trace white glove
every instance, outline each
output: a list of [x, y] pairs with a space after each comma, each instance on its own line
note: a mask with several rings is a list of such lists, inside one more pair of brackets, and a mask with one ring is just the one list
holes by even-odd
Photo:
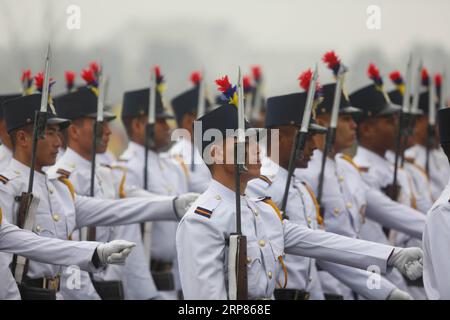
[[407, 292], [400, 290], [397, 288], [395, 288], [390, 294], [387, 299], [388, 300], [414, 300]]
[[121, 265], [125, 264], [126, 257], [131, 253], [133, 247], [137, 246], [135, 243], [123, 240], [114, 240], [107, 243], [100, 244], [96, 249], [100, 264], [104, 265], [109, 264], [117, 264]]
[[187, 211], [192, 204], [200, 195], [199, 193], [186, 193], [176, 197], [173, 201], [173, 205], [175, 213], [179, 219], [181, 219]]
[[411, 280], [415, 280], [421, 277], [423, 273], [423, 252], [420, 248], [412, 247], [410, 248], [395, 248], [393, 253], [388, 262], [388, 266], [393, 266], [397, 268], [400, 272], [406, 276]]

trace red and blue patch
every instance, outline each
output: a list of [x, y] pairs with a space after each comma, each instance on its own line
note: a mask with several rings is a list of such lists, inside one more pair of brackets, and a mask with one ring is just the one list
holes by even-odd
[[212, 211], [201, 207], [197, 207], [194, 212], [195, 213], [200, 215], [209, 219], [211, 217], [212, 213]]

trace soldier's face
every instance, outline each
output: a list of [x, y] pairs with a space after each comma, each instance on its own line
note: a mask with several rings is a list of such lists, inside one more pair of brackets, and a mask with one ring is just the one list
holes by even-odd
[[[256, 178], [260, 176], [261, 163], [260, 154], [260, 149], [256, 139], [247, 138], [245, 146], [246, 154], [246, 158], [245, 163], [248, 170], [247, 172], [241, 174], [242, 179], [249, 180]], [[222, 158], [226, 170], [230, 175], [235, 173], [234, 157], [235, 139], [233, 138], [227, 138], [225, 141], [225, 148], [217, 147], [214, 157], [218, 162], [216, 163], [222, 163]], [[225, 154], [222, 152], [225, 151]]]
[[378, 150], [385, 150], [383, 151], [391, 150], [395, 149], [397, 128], [398, 126], [397, 116], [393, 115], [388, 116], [384, 116], [371, 119], [362, 125], [361, 133], [363, 137], [369, 141], [370, 145]]
[[[75, 143], [87, 154], [91, 153], [94, 136], [94, 129], [95, 119], [91, 118], [83, 118], [78, 120], [77, 120], [72, 124], [70, 129], [71, 133], [71, 140]], [[98, 139], [96, 153], [102, 153], [106, 152], [108, 145], [111, 132], [108, 121], [103, 121], [102, 136], [96, 138]]]
[[314, 151], [315, 150], [317, 149], [317, 145], [316, 145], [314, 137], [317, 134], [308, 134], [306, 141], [304, 150], [303, 155], [304, 156], [298, 159], [297, 158], [296, 167], [299, 168], [307, 168], [308, 166], [308, 162], [310, 161]]
[[417, 143], [424, 145], [426, 144], [427, 136], [427, 130], [428, 120], [426, 116], [418, 116], [416, 119], [414, 129], [414, 137]]
[[[59, 133], [59, 125], [47, 125], [44, 139], [39, 139], [38, 141], [36, 155], [36, 163], [37, 167], [50, 166], [55, 164], [58, 152], [61, 145], [61, 141]], [[32, 146], [32, 133], [29, 140], [30, 142], [30, 151]]]
[[156, 149], [160, 149], [165, 147], [170, 143], [171, 131], [166, 119], [157, 119], [155, 123], [155, 128], [154, 137]]
[[336, 152], [339, 152], [352, 146], [356, 139], [356, 133], [357, 125], [352, 116], [350, 115], [339, 115], [336, 132], [336, 137], [334, 145]]

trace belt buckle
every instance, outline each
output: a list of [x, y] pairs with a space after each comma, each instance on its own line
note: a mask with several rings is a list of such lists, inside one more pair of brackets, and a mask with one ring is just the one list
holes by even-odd
[[45, 286], [47, 289], [55, 291], [55, 292], [59, 290], [60, 281], [60, 277], [58, 275], [57, 277], [51, 278], [46, 278], [46, 284]]

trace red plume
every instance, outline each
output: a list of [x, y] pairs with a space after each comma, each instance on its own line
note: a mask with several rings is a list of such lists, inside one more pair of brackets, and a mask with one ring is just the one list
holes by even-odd
[[29, 81], [32, 77], [31, 75], [31, 71], [29, 68], [28, 70], [24, 70], [22, 73], [21, 80], [21, 82]]
[[96, 78], [93, 70], [91, 69], [83, 69], [81, 73], [81, 75], [82, 79], [86, 81], [87, 84], [91, 85], [95, 85], [96, 83]]
[[250, 76], [246, 75], [243, 78], [243, 83], [244, 91], [246, 92], [250, 90], [251, 90], [252, 84], [251, 86], [251, 81]]
[[198, 85], [199, 83], [202, 79], [202, 77], [201, 72], [197, 71], [191, 73], [190, 80], [194, 85]]
[[403, 83], [403, 79], [400, 72], [398, 70], [391, 72], [389, 75], [390, 79], [396, 84], [399, 85]]
[[154, 66], [154, 71], [157, 79], [161, 77], [161, 71], [159, 66], [157, 65]]
[[35, 75], [34, 79], [35, 81], [35, 85], [37, 89], [37, 90], [42, 91], [43, 84], [44, 78], [43, 74], [44, 73], [40, 72], [39, 73]]
[[301, 73], [298, 79], [299, 81], [300, 79], [300, 87], [306, 91], [310, 88], [309, 87], [312, 77], [313, 73], [311, 69], [309, 69]]
[[258, 65], [256, 65], [251, 67], [253, 78], [256, 82], [259, 82], [261, 78], [262, 73], [261, 71], [261, 67]]
[[339, 71], [340, 63], [341, 63], [339, 58], [335, 53], [334, 51], [330, 51], [326, 53], [325, 53], [322, 59], [323, 62], [326, 63], [328, 68], [332, 70], [336, 76]]
[[75, 72], [71, 71], [67, 71], [65, 72], [66, 86], [69, 91], [74, 87], [74, 84], [76, 76]]
[[[44, 76], [43, 72], [39, 72], [39, 73], [35, 75], [34, 79], [36, 88], [39, 92], [42, 92], [44, 81]], [[52, 77], [51, 79], [50, 77], [49, 82], [49, 90], [50, 90], [52, 86], [55, 82]]]
[[223, 77], [216, 80], [215, 81], [215, 82], [218, 86], [218, 90], [224, 93], [226, 93], [228, 89], [232, 88], [231, 87], [231, 83], [230, 83], [227, 75]]
[[428, 86], [429, 84], [429, 76], [428, 72], [426, 68], [422, 68], [421, 75], [422, 81], [422, 85], [424, 86]]
[[94, 61], [89, 64], [89, 68], [93, 71], [94, 75], [98, 75], [100, 71], [100, 68], [97, 62]]
[[441, 86], [442, 82], [442, 77], [440, 73], [436, 73], [434, 77], [434, 81], [436, 86], [439, 87]]
[[380, 76], [378, 68], [372, 63], [370, 63], [368, 68], [367, 73], [370, 79], [372, 79], [376, 85], [381, 86], [383, 85], [383, 82], [381, 77]]

